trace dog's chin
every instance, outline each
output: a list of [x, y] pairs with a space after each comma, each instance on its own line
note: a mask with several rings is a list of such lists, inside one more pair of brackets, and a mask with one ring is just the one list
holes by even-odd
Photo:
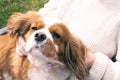
[[30, 49], [29, 53], [31, 53], [32, 55], [32, 53], [37, 55], [42, 56], [44, 52], [43, 52], [39, 46], [34, 46]]
[[43, 57], [44, 52], [44, 48], [43, 50], [44, 44], [41, 45], [36, 43], [36, 44], [31, 45], [31, 46], [26, 47], [26, 49], [25, 50], [29, 53], [27, 54], [37, 58], [38, 57], [39, 59], [42, 55]]

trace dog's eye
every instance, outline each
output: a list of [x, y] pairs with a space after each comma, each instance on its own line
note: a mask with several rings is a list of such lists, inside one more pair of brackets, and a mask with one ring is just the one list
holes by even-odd
[[52, 34], [53, 38], [60, 38], [61, 37], [58, 33], [54, 32]]
[[34, 26], [30, 29], [34, 30], [38, 30], [38, 28]]

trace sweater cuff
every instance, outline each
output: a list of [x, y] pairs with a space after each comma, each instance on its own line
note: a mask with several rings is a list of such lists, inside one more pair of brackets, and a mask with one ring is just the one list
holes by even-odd
[[90, 80], [101, 80], [101, 79], [103, 76], [106, 70], [108, 62], [109, 62], [109, 58], [103, 54], [99, 52], [97, 52], [95, 53], [96, 57], [95, 61], [89, 71], [89, 75], [86, 77]]

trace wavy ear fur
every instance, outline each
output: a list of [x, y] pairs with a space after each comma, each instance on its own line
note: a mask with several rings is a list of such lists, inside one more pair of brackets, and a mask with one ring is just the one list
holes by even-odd
[[85, 64], [85, 56], [87, 52], [87, 49], [84, 45], [80, 40], [75, 38], [74, 38], [72, 35], [70, 39], [69, 37], [69, 39], [65, 44], [64, 59], [64, 60], [66, 64], [75, 75], [75, 77], [76, 75], [79, 80], [83, 80], [84, 78], [87, 74], [88, 73], [87, 68]]
[[29, 23], [28, 18], [25, 17], [24, 14], [20, 13], [14, 13], [13, 16], [12, 14], [8, 20], [8, 22], [7, 26], [9, 31], [7, 32], [9, 32], [11, 37], [14, 37], [16, 35], [24, 35], [28, 30], [30, 26], [30, 21]]

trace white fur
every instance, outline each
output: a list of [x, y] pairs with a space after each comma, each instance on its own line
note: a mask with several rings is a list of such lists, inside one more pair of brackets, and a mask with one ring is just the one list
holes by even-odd
[[24, 39], [22, 38], [24, 37], [19, 36], [17, 40], [16, 47], [16, 53], [20, 55], [21, 56], [27, 55], [24, 49], [25, 43]]
[[[3, 75], [4, 76], [4, 80], [12, 80], [12, 77], [8, 73], [5, 73]], [[0, 79], [0, 80], [2, 80], [2, 79]], [[1, 77], [0, 77], [1, 78]]]
[[[39, 79], [44, 80], [66, 80], [69, 76], [70, 78], [70, 71], [66, 69], [64, 65], [61, 63], [56, 61], [51, 58], [48, 58], [43, 55], [43, 56], [40, 57], [39, 60], [32, 57], [28, 59], [30, 59], [31, 60], [29, 61], [34, 60], [34, 64], [33, 62], [34, 66], [31, 66], [33, 67], [29, 70], [28, 75], [29, 79], [32, 80], [41, 80]], [[51, 67], [47, 66], [48, 62], [50, 62], [54, 64], [55, 63], [59, 64]]]

